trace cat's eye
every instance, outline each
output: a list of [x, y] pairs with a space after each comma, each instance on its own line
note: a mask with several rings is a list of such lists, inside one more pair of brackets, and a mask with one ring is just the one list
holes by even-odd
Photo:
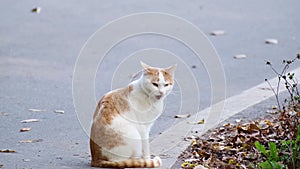
[[158, 84], [156, 83], [152, 83], [153, 86], [158, 87]]
[[163, 85], [166, 87], [170, 85], [168, 82], [167, 84]]

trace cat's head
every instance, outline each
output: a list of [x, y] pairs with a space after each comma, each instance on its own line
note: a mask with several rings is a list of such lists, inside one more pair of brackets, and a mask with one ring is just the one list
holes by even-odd
[[174, 85], [174, 74], [176, 67], [176, 65], [166, 68], [162, 68], [152, 67], [142, 62], [141, 61], [142, 68], [143, 66], [142, 86], [144, 90], [149, 96], [155, 100], [161, 100], [165, 98], [171, 91]]

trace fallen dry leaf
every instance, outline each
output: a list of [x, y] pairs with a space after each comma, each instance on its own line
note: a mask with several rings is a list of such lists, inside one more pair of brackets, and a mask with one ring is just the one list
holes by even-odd
[[242, 119], [236, 119], [235, 121], [238, 123], [242, 122]]
[[31, 128], [22, 128], [21, 127], [20, 132], [26, 132], [31, 130]]
[[24, 162], [30, 162], [32, 160], [28, 159], [23, 159]]
[[47, 110], [43, 109], [28, 109], [28, 111], [35, 112], [45, 112]]
[[38, 122], [41, 120], [37, 119], [25, 119], [27, 120], [22, 120], [21, 123], [25, 123]]
[[258, 141], [266, 146], [270, 141], [274, 142], [277, 146], [281, 144], [279, 140], [295, 140], [297, 133], [297, 127], [300, 123], [300, 114], [289, 113], [289, 111], [283, 112], [277, 112], [278, 113], [272, 115], [268, 114], [262, 118], [249, 122], [241, 123], [241, 121], [236, 121], [236, 123], [221, 125], [205, 134], [200, 136], [194, 136], [191, 141], [191, 143], [187, 150], [180, 155], [179, 159], [182, 159], [182, 168], [187, 169], [195, 168], [195, 166], [202, 165], [212, 168], [226, 168], [230, 169], [249, 168], [249, 165], [256, 164], [265, 160], [263, 156], [260, 155], [254, 146], [254, 142]]
[[18, 142], [20, 143], [30, 143], [41, 142], [44, 140], [42, 139], [38, 139], [34, 140], [22, 140]]
[[276, 110], [277, 110], [277, 106], [275, 105], [274, 104], [271, 108], [271, 109]]
[[205, 120], [204, 122], [204, 118], [201, 119], [201, 120], [196, 123], [199, 124], [204, 124]]
[[247, 55], [243, 54], [238, 54], [233, 57], [235, 59], [243, 59], [247, 58]]
[[190, 114], [184, 114], [180, 115], [175, 115], [174, 118], [188, 118], [192, 115]]
[[192, 139], [191, 144], [192, 145], [196, 144], [196, 140], [194, 139]]
[[60, 114], [64, 114], [64, 110], [54, 110], [54, 112]]
[[277, 114], [278, 112], [278, 111], [273, 109], [271, 110], [266, 110], [266, 113], [273, 114]]
[[0, 153], [15, 153], [17, 151], [10, 149], [2, 149], [1, 148]]
[[205, 121], [203, 117], [202, 119], [197, 122], [190, 122], [190, 124], [204, 124]]
[[216, 30], [214, 31], [213, 31], [209, 34], [213, 36], [218, 36], [225, 35], [225, 31], [223, 30]]
[[265, 123], [270, 126], [274, 126], [275, 125], [271, 122], [269, 122], [271, 121], [267, 119], [263, 121], [265, 122]]
[[41, 7], [36, 7], [32, 9], [31, 12], [36, 13], [40, 13], [41, 11]]
[[277, 39], [269, 38], [271, 39], [266, 39], [265, 42], [267, 44], [274, 44], [272, 45], [278, 44], [278, 40]]
[[225, 127], [228, 127], [232, 125], [229, 123], [227, 123], [222, 125]]

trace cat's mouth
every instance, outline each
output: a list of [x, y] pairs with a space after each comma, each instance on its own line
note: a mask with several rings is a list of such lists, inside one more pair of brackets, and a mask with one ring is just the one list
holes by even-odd
[[157, 95], [154, 97], [158, 100], [159, 100], [164, 96], [162, 95]]

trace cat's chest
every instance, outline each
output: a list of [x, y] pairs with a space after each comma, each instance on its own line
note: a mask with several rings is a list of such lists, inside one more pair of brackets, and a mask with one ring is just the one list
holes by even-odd
[[132, 98], [128, 100], [130, 105], [129, 108], [130, 106], [129, 112], [126, 113], [126, 116], [130, 119], [141, 122], [142, 123], [151, 123], [158, 118], [161, 114], [163, 110], [163, 101], [157, 102], [152, 102], [151, 100], [138, 98]]
[[145, 113], [151, 113], [161, 112], [163, 109], [163, 101], [154, 101], [148, 98], [144, 98], [134, 97], [129, 99], [130, 109], [130, 110], [134, 111], [138, 113], [138, 112]]

